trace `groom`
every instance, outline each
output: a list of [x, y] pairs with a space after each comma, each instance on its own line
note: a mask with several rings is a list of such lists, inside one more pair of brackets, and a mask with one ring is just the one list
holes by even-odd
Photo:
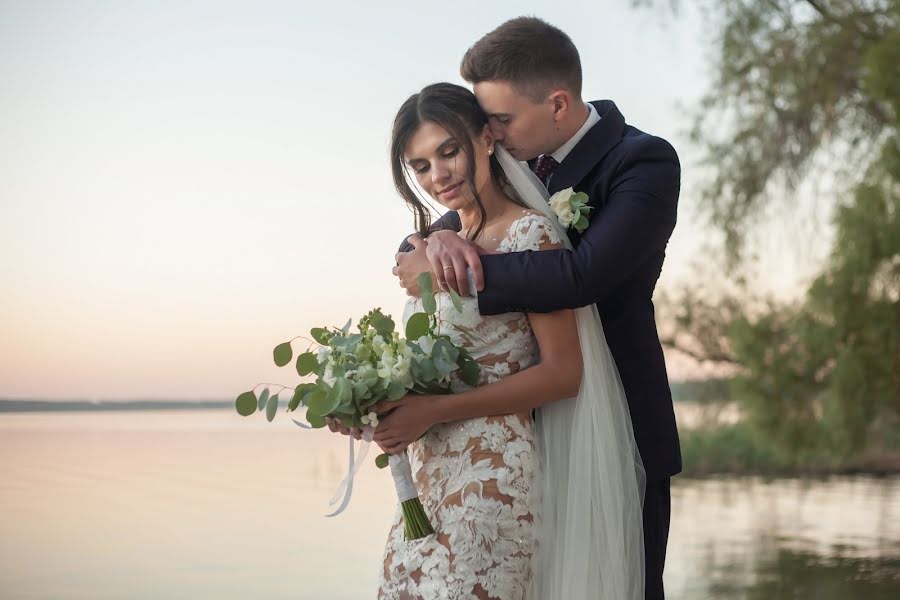
[[410, 295], [419, 295], [415, 279], [420, 272], [432, 271], [441, 284], [467, 294], [466, 268], [474, 273], [481, 315], [511, 312], [547, 312], [596, 304], [626, 393], [637, 444], [648, 476], [643, 517], [646, 570], [646, 599], [664, 598], [663, 573], [670, 517], [670, 477], [681, 471], [680, 448], [663, 354], [655, 324], [652, 296], [664, 259], [666, 246], [675, 224], [681, 170], [675, 150], [664, 140], [627, 125], [615, 104], [607, 99], [586, 104], [581, 98], [581, 67], [578, 52], [567, 34], [537, 18], [521, 17], [506, 22], [474, 44], [463, 57], [461, 76], [474, 85], [474, 93], [488, 116], [492, 135], [517, 159], [527, 161], [552, 194], [569, 186], [590, 196], [590, 225], [581, 233], [568, 229], [574, 249], [479, 256], [474, 246], [453, 232], [460, 227], [456, 213], [449, 213], [439, 220], [426, 241], [414, 235], [401, 249], [394, 272]]

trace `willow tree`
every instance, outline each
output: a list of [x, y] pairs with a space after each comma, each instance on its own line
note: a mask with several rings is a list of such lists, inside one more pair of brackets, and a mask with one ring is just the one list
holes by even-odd
[[822, 446], [850, 455], [882, 442], [900, 415], [900, 109], [900, 2], [888, 0], [722, 0], [702, 2], [715, 31], [714, 78], [696, 113], [692, 136], [704, 151], [709, 176], [700, 192], [700, 211], [723, 235], [729, 272], [738, 273], [747, 260], [746, 241], [763, 223], [768, 209], [796, 201], [796, 191], [805, 183], [829, 182], [816, 188], [819, 200], [834, 205], [834, 241], [829, 257], [804, 297], [792, 304], [758, 302], [747, 311], [748, 299], [739, 295], [714, 299], [695, 292], [682, 295], [673, 321], [677, 326], [664, 340], [695, 355], [738, 365], [734, 391], [746, 402], [754, 422], [784, 449], [796, 453]]

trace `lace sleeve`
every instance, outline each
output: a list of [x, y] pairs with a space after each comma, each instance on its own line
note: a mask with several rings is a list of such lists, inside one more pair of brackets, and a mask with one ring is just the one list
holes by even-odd
[[526, 215], [515, 221], [510, 228], [510, 234], [500, 247], [501, 252], [535, 251], [558, 248], [563, 246], [562, 240], [549, 218], [538, 213], [529, 211]]

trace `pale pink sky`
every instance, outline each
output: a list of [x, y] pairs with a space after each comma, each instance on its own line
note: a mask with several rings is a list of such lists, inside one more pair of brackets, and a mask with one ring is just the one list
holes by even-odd
[[[568, 31], [583, 54], [586, 98], [614, 98], [630, 123], [673, 141], [687, 166], [694, 152], [686, 140], [686, 112], [706, 84], [703, 57], [705, 39], [696, 16], [687, 12], [677, 22], [653, 12], [635, 11], [624, 1], [569, 3], [564, 11], [548, 12], [546, 2], [456, 2], [449, 4], [318, 3], [316, 8], [284, 3], [5, 3], [0, 6], [0, 299], [0, 398], [230, 398], [259, 381], [295, 382], [297, 376], [271, 366], [271, 347], [320, 324], [339, 324], [378, 305], [399, 317], [405, 297], [390, 273], [397, 242], [413, 227], [411, 217], [392, 189], [386, 154], [390, 123], [401, 101], [424, 85], [441, 79], [461, 83], [456, 68], [467, 45], [509, 17], [536, 13]], [[661, 286], [685, 279], [706, 233], [690, 217], [696, 178], [686, 167], [682, 197], [682, 217], [672, 241]]]

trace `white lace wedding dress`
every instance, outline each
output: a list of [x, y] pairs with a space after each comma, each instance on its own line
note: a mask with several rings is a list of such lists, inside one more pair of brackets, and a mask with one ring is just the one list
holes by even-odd
[[[522, 600], [529, 589], [540, 503], [539, 462], [535, 447], [535, 429], [531, 414], [527, 411], [517, 414], [479, 418], [436, 425], [408, 449], [418, 493], [436, 533], [421, 540], [405, 541], [399, 506], [387, 541], [378, 598], [388, 600], [481, 599]], [[465, 347], [481, 365], [481, 385], [489, 384], [535, 364], [538, 360], [538, 346], [524, 312], [481, 317], [475, 298], [462, 298], [463, 312], [456, 311], [446, 294], [438, 294], [442, 333], [447, 333], [457, 345]], [[500, 253], [558, 247], [563, 243], [547, 217], [525, 210], [496, 248]], [[420, 300], [409, 300], [404, 320], [422, 309]], [[462, 382], [454, 381], [454, 392], [466, 389]]]

